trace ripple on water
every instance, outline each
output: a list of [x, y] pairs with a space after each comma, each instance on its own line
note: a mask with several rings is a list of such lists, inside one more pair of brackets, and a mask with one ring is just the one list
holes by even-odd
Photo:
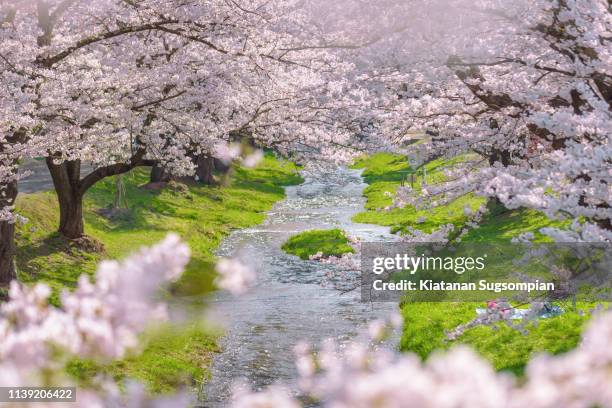
[[202, 407], [224, 407], [230, 398], [232, 383], [242, 378], [256, 390], [277, 382], [292, 385], [296, 374], [293, 359], [293, 348], [300, 340], [316, 344], [327, 338], [334, 338], [341, 343], [349, 341], [371, 319], [387, 316], [396, 306], [390, 303], [366, 304], [360, 302], [357, 291], [343, 294], [337, 290], [323, 285], [325, 274], [332, 266], [310, 261], [304, 261], [283, 252], [280, 247], [289, 236], [307, 229], [340, 227], [365, 240], [395, 240], [387, 228], [371, 225], [352, 223], [351, 217], [363, 209], [364, 200], [361, 195], [365, 186], [357, 170], [337, 169], [333, 171], [303, 173], [305, 180], [304, 184], [287, 188], [287, 198], [275, 206], [264, 223], [254, 228], [235, 231], [223, 241], [218, 251], [219, 256], [235, 256], [255, 265], [258, 273], [258, 284], [248, 293], [238, 298], [224, 292], [213, 293], [210, 305], [211, 320], [222, 322], [227, 334], [221, 341], [222, 352], [215, 356], [212, 367], [212, 378], [204, 388]]

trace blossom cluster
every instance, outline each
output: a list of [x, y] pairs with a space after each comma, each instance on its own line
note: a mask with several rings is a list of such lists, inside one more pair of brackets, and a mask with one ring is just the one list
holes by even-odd
[[[140, 149], [145, 148], [147, 157], [161, 161], [178, 174], [193, 172], [193, 164], [188, 157], [190, 153], [215, 153], [218, 141], [228, 141], [245, 132], [262, 145], [273, 145], [280, 151], [296, 150], [295, 144], [335, 150], [331, 141], [347, 141], [351, 135], [348, 118], [342, 121], [336, 102], [346, 90], [338, 79], [325, 74], [321, 67], [334, 66], [339, 74], [344, 64], [325, 49], [299, 48], [310, 26], [307, 12], [294, 1], [227, 2], [220, 0], [167, 1], [149, 0], [136, 3], [120, 1], [68, 1], [52, 0], [39, 7], [28, 1], [0, 3], [1, 104], [0, 141], [12, 147], [6, 153], [18, 157], [53, 156], [55, 161], [78, 160], [91, 162], [99, 166], [127, 161]], [[8, 138], [18, 130], [26, 136], [20, 144], [10, 143]], [[328, 120], [328, 110], [338, 114], [335, 121]]]
[[[488, 362], [467, 347], [455, 347], [450, 352], [436, 354], [424, 362], [415, 354], [400, 354], [377, 347], [383, 328], [392, 326], [391, 322], [376, 322], [370, 335], [341, 348], [332, 340], [327, 341], [315, 352], [309, 345], [300, 345], [296, 348], [300, 393], [326, 407], [341, 408], [393, 408], [430, 407], [434, 408], [455, 407], [497, 408], [530, 407], [542, 408], [612, 406], [610, 389], [612, 356], [606, 343], [607, 337], [612, 331], [612, 313], [606, 313], [595, 319], [584, 333], [581, 344], [574, 350], [559, 356], [538, 355], [527, 364], [525, 381], [519, 381], [510, 374], [496, 372]], [[246, 393], [243, 389], [237, 396], [234, 407], [295, 407], [302, 406], [297, 399], [292, 399], [288, 393], [276, 387], [259, 393]]]
[[[74, 291], [64, 290], [61, 296], [61, 307], [54, 307], [48, 302], [52, 289], [41, 283], [28, 287], [13, 281], [9, 291], [9, 300], [0, 306], [0, 334], [3, 339], [0, 349], [0, 381], [3, 386], [31, 386], [48, 384], [50, 380], [62, 384], [71, 383], [61, 375], [65, 359], [74, 356], [104, 361], [120, 358], [138, 346], [138, 335], [151, 325], [167, 319], [166, 304], [155, 299], [162, 285], [178, 278], [182, 273], [189, 259], [189, 248], [175, 235], [169, 235], [164, 241], [150, 248], [144, 249], [122, 261], [104, 261], [99, 266], [93, 284], [87, 275], [82, 275]], [[105, 380], [99, 385], [105, 389], [99, 392], [79, 390], [78, 405], [85, 407], [107, 406], [107, 398], [142, 400], [143, 404], [147, 397], [143, 390], [137, 387], [131, 387], [132, 392], [122, 395], [113, 383]]]
[[[556, 239], [572, 238], [610, 241], [612, 192], [610, 166], [612, 154], [612, 97], [612, 54], [609, 46], [612, 18], [607, 0], [520, 0], [509, 3], [496, 0], [445, 0], [426, 2], [395, 0], [368, 2], [345, 0], [323, 7], [319, 15], [339, 40], [332, 42], [346, 58], [354, 61], [356, 81], [368, 92], [363, 105], [371, 112], [368, 133], [381, 134], [398, 149], [421, 158], [420, 163], [439, 157], [452, 157], [469, 152], [478, 154], [477, 165], [468, 170], [463, 165], [441, 185], [412, 194], [400, 188], [397, 205], [418, 205], [420, 201], [441, 205], [470, 191], [497, 199], [508, 208], [526, 207], [540, 210], [553, 219], [580, 219], [580, 225], [568, 231], [546, 231]], [[425, 133], [415, 144], [415, 133]]]
[[239, 295], [248, 291], [251, 286], [255, 283], [256, 277], [256, 273], [251, 267], [236, 259], [224, 258], [218, 261], [215, 268], [218, 276], [215, 282], [219, 288], [226, 290], [235, 295]]

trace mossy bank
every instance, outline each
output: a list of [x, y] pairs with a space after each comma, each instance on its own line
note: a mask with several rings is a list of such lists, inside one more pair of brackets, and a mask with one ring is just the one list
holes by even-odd
[[[140, 168], [124, 176], [125, 193], [128, 209], [117, 212], [111, 217], [99, 215], [112, 204], [115, 197], [115, 180], [111, 178], [101, 181], [88, 192], [85, 198], [85, 233], [104, 246], [102, 251], [92, 252], [67, 243], [56, 232], [59, 217], [56, 196], [51, 192], [19, 195], [16, 209], [30, 221], [19, 227], [17, 238], [18, 253], [16, 259], [19, 279], [23, 282], [44, 282], [54, 289], [52, 301], [57, 303], [61, 289], [74, 287], [80, 273], [94, 274], [97, 263], [104, 258], [120, 259], [142, 246], [151, 245], [161, 240], [168, 232], [175, 232], [188, 242], [192, 252], [192, 258], [184, 274], [166, 295], [170, 301], [201, 299], [201, 295], [214, 289], [214, 251], [225, 236], [234, 229], [244, 228], [263, 222], [266, 213], [274, 203], [284, 198], [284, 186], [302, 183], [298, 168], [293, 163], [275, 158], [273, 154], [267, 153], [261, 164], [253, 169], [234, 167], [225, 186], [175, 185], [161, 189], [147, 189], [142, 187], [148, 182], [149, 168]], [[199, 325], [191, 325], [180, 330], [172, 325], [143, 337], [144, 352], [106, 367], [94, 367], [86, 362], [74, 362], [68, 370], [83, 381], [101, 369], [118, 378], [133, 377], [145, 381], [152, 392], [166, 392], [185, 384], [196, 386], [206, 378], [208, 361], [212, 352], [217, 349], [215, 338], [219, 335]]]
[[[578, 344], [583, 326], [588, 319], [582, 311], [591, 308], [593, 304], [578, 304], [576, 308], [569, 306], [562, 315], [538, 321], [538, 325], [529, 325], [527, 335], [503, 325], [497, 328], [479, 326], [466, 331], [458, 340], [449, 341], [445, 333], [476, 317], [476, 308], [483, 307], [483, 303], [471, 302], [446, 302], [432, 303], [407, 301], [399, 304], [405, 323], [400, 345], [401, 350], [415, 352], [424, 359], [437, 349], [446, 349], [460, 343], [469, 345], [492, 362], [495, 368], [521, 373], [526, 363], [534, 354], [542, 352], [559, 353], [569, 350]], [[413, 179], [415, 192], [420, 191], [423, 180], [423, 171], [414, 172], [410, 167], [407, 158], [401, 155], [380, 153], [357, 160], [354, 167], [364, 169], [362, 174], [369, 185], [364, 192], [367, 202], [365, 211], [354, 216], [354, 221], [389, 226], [394, 232], [402, 233], [411, 228], [429, 232], [445, 224], [452, 224], [460, 229], [468, 219], [463, 210], [467, 207], [474, 210], [486, 203], [484, 198], [469, 193], [447, 204], [432, 209], [420, 210], [410, 206], [381, 211], [393, 201], [386, 192], [395, 193], [402, 182]], [[490, 209], [477, 228], [471, 229], [462, 239], [462, 243], [477, 242], [509, 242], [514, 237], [526, 232], [533, 232], [538, 242], [546, 239], [538, 232], [543, 227], [558, 226], [563, 223], [552, 221], [537, 211], [524, 209], [512, 210], [488, 203]], [[424, 164], [427, 185], [445, 180], [445, 169], [460, 161], [469, 160], [470, 154], [448, 159], [441, 158]]]
[[322, 257], [340, 256], [346, 253], [353, 253], [354, 249], [349, 245], [349, 241], [345, 233], [339, 229], [331, 229], [327, 230], [309, 230], [292, 236], [283, 244], [282, 249], [286, 252], [297, 256], [305, 260], [310, 258], [310, 256], [320, 253]]

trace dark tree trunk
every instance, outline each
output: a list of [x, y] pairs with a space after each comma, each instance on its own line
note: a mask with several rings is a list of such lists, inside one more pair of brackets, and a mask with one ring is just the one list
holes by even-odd
[[213, 159], [214, 169], [222, 173], [226, 174], [231, 168], [231, 164], [228, 164], [219, 159], [215, 158]]
[[[16, 272], [14, 263], [14, 259], [16, 248], [14, 239], [15, 233], [15, 223], [6, 221], [0, 221], [0, 286], [7, 286], [11, 281], [16, 279]], [[0, 208], [13, 205], [17, 195], [17, 182], [13, 181], [2, 186], [5, 195], [0, 198]]]
[[506, 212], [511, 211], [509, 210], [508, 210], [497, 196], [493, 197], [489, 197], [486, 204], [488, 211], [491, 216], [498, 216]]
[[208, 155], [204, 154], [199, 154], [196, 158], [196, 175], [199, 182], [209, 185], [216, 184], [213, 176], [214, 168], [214, 158]]
[[83, 207], [83, 196], [78, 194], [71, 194], [69, 201], [60, 201], [60, 221], [59, 232], [66, 237], [70, 239], [74, 239], [82, 237], [84, 234]]
[[235, 142], [244, 144], [253, 148], [257, 148], [258, 144], [254, 137], [253, 138], [253, 133], [250, 129], [247, 128], [237, 129], [229, 132], [229, 139], [231, 142]]
[[[14, 262], [14, 258], [16, 251], [15, 240], [15, 224], [8, 221], [0, 221], [0, 286], [4, 286], [16, 278], [16, 271]], [[24, 129], [21, 129], [9, 135], [8, 134], [0, 146], [1, 164], [8, 167], [17, 166], [17, 156], [13, 155], [12, 146], [27, 142], [27, 135]], [[15, 173], [15, 178], [0, 185], [0, 210], [6, 207], [10, 207], [14, 206], [18, 191], [17, 179]]]
[[490, 165], [492, 166], [496, 163], [501, 163], [505, 167], [509, 167], [512, 161], [510, 152], [507, 150], [500, 150], [494, 149], [490, 154], [488, 160]]
[[65, 161], [60, 164], [55, 164], [52, 157], [47, 157], [47, 163], [53, 182], [58, 199], [60, 212], [60, 219], [59, 232], [66, 237], [70, 239], [81, 238], [84, 234], [83, 209], [83, 193], [81, 190], [80, 170], [81, 164], [79, 160], [71, 161]]
[[60, 210], [60, 221], [59, 232], [67, 238], [72, 239], [81, 238], [84, 234], [83, 207], [83, 199], [86, 191], [96, 183], [104, 178], [125, 173], [139, 166], [149, 166], [155, 164], [148, 160], [144, 160], [145, 150], [140, 148], [128, 162], [114, 164], [96, 169], [81, 179], [81, 160], [67, 161], [56, 164], [52, 155], [46, 158], [47, 166], [50, 172], [58, 199]]
[[164, 167], [163, 168], [159, 162], [155, 162], [151, 169], [150, 178], [150, 182], [154, 183], [155, 182], [169, 182], [171, 179], [171, 175]]

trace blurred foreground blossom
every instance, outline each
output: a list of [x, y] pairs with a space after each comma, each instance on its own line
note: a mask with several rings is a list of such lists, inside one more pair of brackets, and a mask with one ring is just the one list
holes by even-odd
[[245, 157], [245, 158], [242, 163], [244, 167], [249, 168], [253, 168], [255, 167], [263, 160], [264, 156], [263, 151], [259, 150], [257, 150], [252, 153]]
[[244, 148], [244, 146], [239, 143], [229, 143], [221, 142], [214, 146], [214, 156], [227, 165], [235, 161], [241, 161], [243, 166], [247, 168], [252, 168], [258, 165], [264, 157], [263, 151], [259, 149]]
[[[502, 408], [612, 407], [612, 355], [608, 341], [612, 333], [612, 313], [608, 312], [596, 317], [584, 334], [582, 342], [576, 349], [559, 356], [538, 356], [527, 364], [525, 379], [520, 382], [507, 373], [499, 373], [484, 359], [466, 347], [458, 347], [446, 353], [435, 354], [426, 363], [414, 354], [401, 354], [376, 346], [384, 334], [401, 324], [401, 316], [395, 313], [390, 319], [374, 321], [362, 335], [349, 344], [339, 344], [333, 340], [324, 341], [318, 350], [303, 343], [296, 347], [299, 395], [324, 407], [339, 408], [378, 408], [447, 407]], [[25, 287], [13, 282], [9, 293], [10, 299], [0, 307], [0, 379], [4, 385], [29, 386], [70, 383], [61, 375], [66, 360], [58, 357], [57, 350], [100, 361], [121, 357], [136, 344], [136, 337], [152, 322], [166, 317], [165, 305], [154, 298], [161, 285], [179, 277], [189, 259], [189, 249], [173, 234], [151, 249], [144, 249], [121, 262], [105, 262], [100, 265], [95, 284], [83, 277], [74, 292], [62, 294], [62, 308], [49, 305], [50, 288], [41, 284]], [[153, 400], [137, 383], [129, 383], [123, 392], [111, 380], [100, 378], [95, 389], [80, 389], [78, 401], [71, 407], [146, 407], [192, 407], [193, 401], [187, 392]], [[302, 401], [277, 385], [258, 393], [242, 387], [235, 390], [233, 408], [292, 408], [302, 406]], [[235, 260], [224, 259], [219, 262], [220, 282], [228, 289], [243, 291], [256, 279], [253, 270]]]
[[230, 291], [232, 294], [237, 295], [245, 293], [256, 280], [256, 272], [250, 267], [235, 259], [223, 258], [217, 263], [216, 270], [220, 276], [216, 280], [216, 284], [221, 288]]
[[[162, 285], [181, 276], [190, 256], [189, 248], [175, 235], [171, 234], [162, 242], [150, 248], [144, 248], [121, 262], [107, 261], [101, 263], [96, 273], [96, 280], [93, 284], [87, 275], [82, 275], [74, 292], [64, 291], [61, 296], [61, 307], [55, 307], [49, 304], [51, 289], [42, 283], [29, 287], [12, 281], [9, 293], [9, 300], [0, 306], [0, 336], [3, 340], [0, 344], [0, 379], [3, 386], [30, 386], [71, 383], [62, 374], [65, 363], [72, 356], [103, 361], [120, 358], [137, 345], [138, 336], [150, 325], [167, 319], [166, 304], [155, 299]], [[112, 384], [102, 394], [79, 389], [79, 400], [70, 406], [103, 407], [108, 406], [106, 399], [113, 397]], [[150, 400], [145, 401], [145, 392], [134, 393], [129, 396], [129, 406], [164, 406], [150, 404]], [[185, 396], [177, 396], [181, 401]]]
[[238, 143], [230, 143], [220, 142], [215, 146], [214, 151], [215, 157], [217, 158], [226, 164], [228, 164], [239, 157], [242, 151], [242, 146]]
[[[296, 347], [299, 392], [321, 406], [333, 408], [445, 408], [449, 407], [504, 408], [612, 407], [612, 354], [608, 342], [612, 332], [612, 313], [608, 312], [595, 318], [583, 336], [582, 343], [574, 350], [559, 356], [541, 355], [527, 364], [525, 381], [517, 382], [512, 375], [498, 372], [484, 359], [467, 347], [457, 347], [446, 353], [435, 354], [426, 363], [413, 354], [401, 354], [375, 347], [376, 339], [386, 328], [397, 327], [399, 315], [394, 315], [387, 322], [378, 320], [371, 324], [364, 337], [344, 346], [339, 345], [333, 340], [325, 340], [318, 351], [303, 343]], [[234, 403], [233, 408], [254, 407], [278, 408], [302, 406], [296, 398], [290, 401], [281, 398], [276, 388], [259, 393], [240, 393]]]
[[285, 389], [277, 386], [273, 386], [262, 392], [250, 392], [246, 386], [240, 385], [242, 386], [235, 387], [232, 406], [234, 408], [265, 408], [272, 407], [295, 408], [299, 408], [300, 406], [297, 401], [295, 401]]

